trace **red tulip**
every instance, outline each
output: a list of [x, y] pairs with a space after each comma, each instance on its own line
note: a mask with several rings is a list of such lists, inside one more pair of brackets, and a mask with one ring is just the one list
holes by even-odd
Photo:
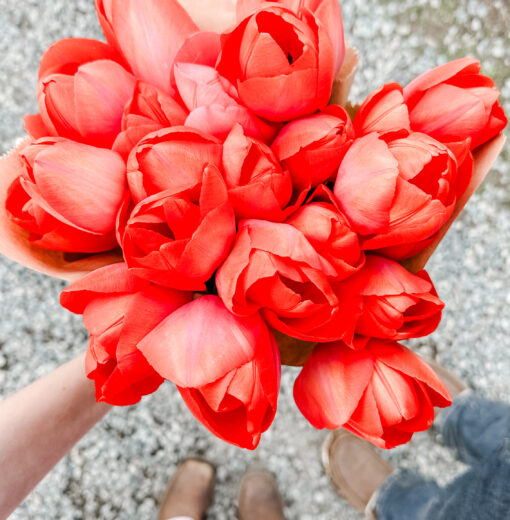
[[116, 247], [115, 228], [116, 217], [122, 202], [127, 197], [125, 164], [120, 156], [114, 152], [58, 138], [46, 138], [29, 145], [20, 152], [20, 175], [10, 186], [6, 202], [6, 209], [15, 223], [30, 233], [30, 242], [40, 247], [57, 251], [87, 253], [106, 251]]
[[201, 183], [204, 170], [208, 164], [221, 168], [222, 160], [222, 146], [217, 139], [193, 129], [184, 127], [174, 127], [150, 134], [140, 141], [129, 157], [127, 168], [128, 182], [133, 200], [137, 203], [152, 195], [160, 193], [166, 190], [177, 192], [197, 187]]
[[434, 418], [434, 407], [447, 407], [452, 403], [447, 389], [430, 367], [414, 353], [398, 343], [366, 338], [357, 338], [363, 348], [354, 351], [342, 342], [318, 345], [295, 382], [294, 395], [297, 406], [314, 427], [333, 429], [342, 427], [382, 448], [389, 449], [409, 441], [415, 432], [429, 429]]
[[290, 171], [296, 192], [308, 191], [312, 188], [335, 177], [343, 158], [354, 138], [353, 126], [349, 115], [341, 106], [330, 105], [321, 113], [293, 121], [284, 127], [273, 143], [272, 148], [284, 167]]
[[248, 316], [260, 310], [262, 315], [271, 326], [287, 335], [308, 341], [328, 341], [341, 338], [344, 332], [337, 327], [339, 303], [327, 277], [335, 277], [337, 273], [334, 267], [317, 253], [302, 233], [290, 224], [279, 224], [257, 220], [243, 220], [239, 225], [237, 237], [231, 252], [216, 274], [216, 283], [219, 294], [228, 309], [237, 315]]
[[429, 335], [438, 327], [444, 305], [438, 297], [431, 280], [426, 272], [422, 271], [415, 275], [409, 272], [397, 262], [377, 256], [367, 255], [365, 266], [356, 274], [335, 287], [343, 309], [346, 322], [350, 322], [351, 336], [345, 336], [344, 341], [350, 342], [354, 333], [365, 336], [396, 340], [401, 340]]
[[334, 199], [327, 188], [323, 188], [326, 195], [326, 201], [316, 201], [313, 197], [311, 202], [302, 207], [288, 219], [287, 223], [300, 230], [316, 251], [335, 268], [336, 274], [333, 278], [339, 281], [349, 277], [361, 269], [365, 262], [365, 256], [361, 250], [357, 234], [343, 214], [338, 209], [334, 202], [327, 198]]
[[241, 101], [257, 115], [271, 121], [286, 121], [310, 114], [325, 108], [330, 98], [335, 70], [335, 57], [331, 41], [322, 24], [307, 9], [299, 16], [282, 7], [272, 6], [254, 13], [239, 24], [233, 31], [222, 36], [222, 51], [217, 67], [218, 72], [236, 86]]
[[411, 133], [408, 109], [405, 103], [402, 87], [397, 83], [390, 83], [383, 86], [371, 93], [363, 103], [357, 112], [354, 121], [354, 127], [357, 137], [361, 137], [368, 134], [376, 132], [382, 138], [386, 141], [397, 138], [407, 137]]
[[105, 35], [109, 43], [117, 49], [125, 58], [136, 77], [168, 93], [171, 93], [171, 74], [175, 58], [180, 48], [188, 36], [199, 30], [187, 13], [176, 0], [96, 0], [96, 10]]
[[345, 44], [342, 17], [339, 1], [335, 0], [239, 0], [237, 3], [237, 17], [238, 23], [255, 11], [271, 5], [278, 5], [286, 8], [301, 16], [307, 11], [312, 12], [317, 20], [325, 29], [330, 39], [334, 51], [335, 61], [335, 74], [339, 71], [344, 60], [345, 52]]
[[127, 160], [131, 151], [144, 137], [153, 132], [167, 128], [183, 125], [186, 119], [186, 112], [174, 98], [153, 86], [138, 80], [131, 100], [125, 108], [122, 120], [122, 131], [116, 139], [113, 148]]
[[223, 152], [223, 162], [224, 176], [232, 205], [238, 218], [253, 218], [280, 221], [286, 217], [284, 210], [292, 196], [292, 185], [289, 173], [283, 169], [270, 148], [261, 142], [246, 135], [240, 126], [235, 126], [224, 143]]
[[260, 440], [261, 434], [269, 428], [276, 414], [280, 377], [280, 358], [276, 342], [263, 320], [256, 314], [246, 318], [236, 317], [227, 310], [218, 297], [204, 296], [186, 305], [171, 315], [139, 343], [139, 348], [160, 375], [176, 384], [183, 398], [195, 417], [219, 438], [243, 448], [255, 449]]
[[480, 74], [480, 63], [472, 58], [462, 58], [440, 66], [419, 76], [404, 89], [405, 100], [409, 108], [411, 126], [414, 131], [425, 133], [444, 143], [457, 142], [470, 139], [472, 150], [493, 138], [503, 130], [507, 123], [507, 119], [498, 101], [499, 93], [491, 79]]
[[183, 290], [205, 291], [207, 282], [228, 255], [236, 230], [234, 211], [229, 201], [226, 186], [220, 172], [213, 166], [207, 166], [200, 184], [194, 189], [179, 191], [167, 190], [143, 200], [134, 209], [123, 231], [121, 241], [125, 259], [133, 274], [161, 285]]
[[48, 49], [41, 63], [38, 97], [40, 115], [26, 117], [25, 125], [30, 135], [36, 139], [48, 136], [59, 136], [97, 146], [110, 148], [121, 129], [121, 121], [125, 105], [132, 97], [136, 79], [118, 63], [112, 60], [116, 55], [109, 46], [93, 40], [61, 40]]
[[61, 304], [72, 312], [83, 315], [84, 324], [91, 336], [86, 359], [86, 369], [87, 377], [95, 382], [97, 400], [114, 405], [129, 405], [137, 403], [143, 396], [154, 392], [165, 380], [153, 370], [136, 346], [141, 339], [177, 309], [192, 300], [192, 293], [179, 292], [151, 285], [135, 277], [129, 273], [126, 265], [121, 263], [98, 269], [64, 290], [61, 296]]
[[379, 250], [381, 254], [397, 259], [408, 258], [420, 252], [429, 244], [452, 213], [457, 199], [458, 173], [464, 174], [463, 170], [457, 170], [456, 161], [452, 153], [446, 146], [423, 134], [413, 133], [408, 138], [394, 140], [389, 143], [384, 142], [375, 132], [355, 141], [342, 162], [335, 185], [334, 192], [342, 211], [360, 234], [364, 236], [363, 248], [367, 250]]
[[236, 89], [229, 81], [221, 77], [213, 67], [187, 63], [178, 63], [175, 67], [175, 78], [179, 92], [190, 113], [186, 120], [186, 126], [192, 127], [219, 138], [225, 138], [236, 124], [240, 124], [248, 135], [260, 139], [265, 142], [270, 142], [275, 136], [277, 129], [277, 125], [271, 125], [258, 118], [240, 102]]

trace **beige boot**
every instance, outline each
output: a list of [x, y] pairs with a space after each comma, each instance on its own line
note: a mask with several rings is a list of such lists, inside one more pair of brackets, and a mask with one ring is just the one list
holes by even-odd
[[353, 507], [362, 512], [364, 511], [370, 499], [393, 470], [392, 466], [382, 458], [373, 445], [344, 430], [338, 430], [330, 433], [323, 444], [322, 453], [322, 459], [325, 470], [336, 492], [349, 502]]
[[251, 470], [246, 473], [242, 481], [239, 502], [239, 512], [240, 520], [285, 520], [281, 498], [278, 489], [277, 481], [273, 474], [266, 470], [261, 469], [259, 470]]
[[191, 458], [180, 464], [170, 482], [166, 494], [159, 511], [158, 520], [167, 520], [178, 517], [188, 517], [194, 520], [202, 520], [211, 504], [213, 499], [215, 480], [215, 467], [210, 463], [204, 460]]

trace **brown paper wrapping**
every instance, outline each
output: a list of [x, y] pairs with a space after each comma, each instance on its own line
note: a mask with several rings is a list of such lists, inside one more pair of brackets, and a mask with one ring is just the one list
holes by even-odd
[[344, 61], [342, 66], [334, 81], [330, 103], [339, 105], [346, 106], [351, 89], [358, 69], [359, 57], [357, 50], [346, 42], [346, 51]]

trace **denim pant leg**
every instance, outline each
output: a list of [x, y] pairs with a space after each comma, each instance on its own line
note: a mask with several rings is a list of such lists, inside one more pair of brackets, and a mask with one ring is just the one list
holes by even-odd
[[500, 449], [506, 438], [510, 437], [510, 406], [503, 403], [493, 402], [469, 392], [461, 395], [454, 400], [452, 406], [448, 409], [442, 410], [436, 422], [436, 426], [441, 433], [445, 445], [456, 450], [459, 459], [468, 464], [475, 465], [492, 454], [496, 450]]
[[510, 520], [510, 441], [506, 438], [502, 446], [440, 491], [440, 499], [431, 504], [427, 512], [427, 520]]
[[440, 499], [441, 489], [434, 481], [428, 480], [416, 473], [408, 470], [399, 470], [388, 477], [379, 490], [375, 506], [378, 520], [428, 520], [430, 517], [428, 512], [432, 506]]
[[392, 474], [381, 487], [376, 500], [375, 509], [378, 520], [510, 520], [510, 440], [506, 439], [500, 449], [496, 450], [479, 464], [458, 477], [446, 487], [440, 488], [435, 482], [427, 480], [418, 474], [405, 470]]

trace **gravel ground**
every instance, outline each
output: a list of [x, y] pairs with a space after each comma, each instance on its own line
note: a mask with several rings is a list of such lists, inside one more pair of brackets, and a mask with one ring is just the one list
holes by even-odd
[[[296, 369], [284, 369], [278, 417], [256, 453], [244, 452], [215, 440], [191, 417], [170, 383], [135, 407], [114, 410], [82, 440], [13, 514], [13, 520], [46, 519], [155, 519], [158, 501], [165, 489], [166, 483], [179, 461], [190, 454], [205, 454], [220, 466], [216, 500], [209, 518], [219, 520], [236, 518], [236, 500], [240, 478], [249, 464], [262, 462], [277, 474], [289, 519], [312, 520], [355, 519], [362, 518], [333, 493], [322, 471], [318, 453], [325, 433], [313, 430], [299, 414], [291, 398]], [[507, 148], [482, 190], [476, 194], [430, 263], [429, 270], [447, 307], [441, 327], [433, 336], [413, 343], [415, 350], [435, 358], [460, 374], [475, 389], [488, 397], [510, 401], [510, 199], [509, 153]], [[505, 0], [345, 0], [343, 7], [347, 36], [361, 53], [361, 68], [351, 98], [357, 102], [383, 82], [394, 80], [405, 84], [424, 70], [451, 59], [468, 54], [481, 58], [485, 72], [495, 77], [510, 113], [510, 58], [507, 35], [510, 29], [510, 3]], [[87, 337], [79, 319], [59, 307], [58, 296], [64, 284], [29, 271], [5, 259], [0, 260], [0, 397], [9, 395], [85, 349]], [[34, 95], [38, 61], [45, 47], [58, 38], [73, 36], [100, 37], [92, 0], [0, 0], [0, 151], [7, 151], [23, 132], [21, 118], [25, 113], [37, 110]], [[418, 434], [411, 444], [386, 454], [395, 465], [419, 470], [445, 484], [463, 469], [432, 433]]]

